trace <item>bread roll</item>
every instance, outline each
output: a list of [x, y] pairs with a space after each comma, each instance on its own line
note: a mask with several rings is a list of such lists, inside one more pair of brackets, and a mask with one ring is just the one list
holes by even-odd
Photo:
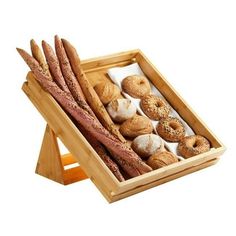
[[140, 135], [153, 133], [151, 132], [153, 131], [153, 127], [151, 121], [146, 117], [138, 115], [135, 116], [127, 120], [121, 125], [119, 130], [123, 136], [129, 137], [130, 138], [134, 138]]
[[107, 107], [107, 110], [113, 121], [121, 123], [122, 122], [132, 117], [136, 114], [136, 107], [133, 105], [129, 99], [117, 99], [110, 102]]
[[126, 77], [122, 82], [122, 88], [124, 92], [135, 98], [141, 98], [146, 95], [150, 94], [151, 90], [150, 84], [148, 80], [145, 76], [141, 75], [133, 75]]
[[157, 135], [153, 134], [144, 134], [146, 135], [141, 135], [135, 138], [132, 143], [131, 146], [133, 149], [141, 158], [146, 159], [152, 155], [159, 150], [161, 150], [164, 148], [164, 144], [162, 139]]
[[99, 97], [101, 101], [104, 105], [106, 105], [113, 100], [117, 99], [120, 95], [120, 89], [114, 84], [110, 82], [103, 81], [103, 82], [98, 83], [94, 88], [94, 89]]
[[157, 152], [150, 157], [149, 158], [147, 162], [148, 165], [154, 169], [156, 169], [172, 164], [176, 162], [178, 162], [178, 158], [172, 153], [167, 151], [161, 151]]

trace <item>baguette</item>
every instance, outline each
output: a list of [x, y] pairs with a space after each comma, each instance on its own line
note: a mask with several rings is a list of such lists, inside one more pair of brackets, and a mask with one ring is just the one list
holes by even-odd
[[46, 74], [47, 75], [51, 78], [52, 78], [50, 72], [48, 65], [41, 50], [33, 38], [30, 42], [31, 49], [32, 55], [38, 62]]
[[[118, 139], [111, 134], [93, 117], [80, 107], [67, 93], [60, 89], [58, 85], [47, 76], [42, 69], [37, 61], [26, 52], [21, 49], [17, 49], [19, 53], [28, 65], [32, 71], [35, 76], [36, 80], [38, 81], [45, 91], [49, 92], [68, 113], [88, 132], [89, 132], [112, 153], [114, 153], [114, 158], [120, 157], [118, 158], [133, 170], [137, 169], [140, 174], [147, 173], [153, 169], [146, 164], [142, 160], [132, 149], [125, 145]], [[129, 170], [128, 174], [132, 177], [139, 175], [139, 174]], [[120, 167], [124, 168], [123, 166]]]
[[49, 44], [48, 44], [44, 41], [42, 41], [42, 45], [45, 56], [51, 72], [53, 78], [60, 88], [67, 93], [70, 94], [70, 92], [67, 85], [66, 84], [60, 69], [59, 62], [53, 50]]
[[112, 121], [105, 108], [94, 89], [91, 85], [86, 76], [83, 72], [82, 67], [81, 69], [80, 59], [75, 48], [66, 40], [62, 38], [63, 45], [70, 62], [73, 71], [80, 85], [88, 103], [104, 127], [114, 135], [121, 141], [125, 144], [126, 141]]
[[94, 149], [106, 165], [116, 177], [117, 179], [121, 182], [125, 180], [123, 176], [120, 172], [119, 166], [112, 160], [107, 152], [103, 146], [88, 132], [80, 125], [78, 123], [78, 127], [79, 129], [83, 135]]
[[85, 100], [85, 98], [81, 88], [71, 68], [70, 63], [68, 59], [62, 43], [59, 37], [57, 36], [55, 36], [55, 46], [56, 52], [60, 66], [59, 70], [60, 69], [61, 69], [64, 79], [73, 97], [79, 106], [85, 110], [91, 115], [97, 119], [94, 113]]

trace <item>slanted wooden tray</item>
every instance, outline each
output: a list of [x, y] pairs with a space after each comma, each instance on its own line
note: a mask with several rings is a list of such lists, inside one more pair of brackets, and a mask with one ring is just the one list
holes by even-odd
[[[22, 89], [31, 101], [46, 120], [47, 125], [37, 166], [36, 173], [63, 184], [67, 184], [81, 180], [81, 179], [90, 178], [108, 201], [113, 202], [150, 188], [212, 165], [216, 163], [225, 150], [224, 146], [182, 98], [145, 56], [140, 50], [132, 50], [111, 55], [82, 61], [82, 67], [87, 77], [92, 85], [105, 80], [109, 80], [107, 73], [107, 69], [119, 66], [125, 66], [137, 62], [147, 77], [162, 94], [169, 103], [197, 134], [203, 135], [210, 141], [212, 149], [207, 152], [156, 170], [150, 172], [123, 182], [119, 182], [110, 171], [64, 111], [58, 104], [51, 95], [44, 91], [35, 79], [33, 74], [30, 71], [27, 76], [27, 82], [24, 82]], [[57, 142], [57, 137], [60, 139], [70, 152], [70, 154], [62, 156], [60, 154]], [[66, 168], [64, 167], [76, 162], [80, 165], [72, 168]]]

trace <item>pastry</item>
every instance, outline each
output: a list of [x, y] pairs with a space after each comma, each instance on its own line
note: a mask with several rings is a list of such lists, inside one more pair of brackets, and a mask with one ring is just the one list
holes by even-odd
[[167, 141], [173, 142], [177, 142], [181, 140], [185, 135], [185, 129], [183, 124], [178, 118], [168, 117], [164, 119], [161, 119], [158, 124], [156, 129], [158, 133], [161, 137]]
[[110, 102], [107, 107], [107, 110], [113, 121], [120, 123], [132, 117], [136, 114], [136, 108], [131, 102], [129, 99], [117, 99]]
[[117, 99], [120, 95], [120, 89], [114, 84], [113, 83], [104, 81], [97, 84], [94, 88], [94, 89], [99, 97], [101, 101], [104, 105], [106, 105], [113, 100]]
[[138, 136], [143, 134], [147, 134], [152, 133], [153, 129], [152, 123], [151, 122], [148, 118], [144, 116], [137, 115], [129, 119], [122, 123], [119, 130], [122, 135], [130, 138], [134, 138]]
[[178, 162], [178, 158], [172, 153], [167, 151], [160, 151], [156, 153], [149, 157], [148, 161], [147, 159], [147, 164], [155, 170], [168, 165]]
[[162, 139], [157, 135], [153, 134], [144, 134], [146, 135], [141, 135], [135, 138], [132, 143], [131, 146], [133, 149], [141, 158], [146, 159], [152, 155], [159, 150], [161, 150], [164, 148], [164, 144]]
[[150, 119], [155, 120], [159, 120], [168, 116], [170, 111], [170, 106], [161, 98], [157, 96], [153, 95], [147, 95], [141, 99], [140, 105], [142, 110]]
[[210, 150], [210, 144], [208, 140], [204, 137], [200, 135], [193, 135], [185, 137], [179, 142], [177, 149], [178, 153], [185, 158], [188, 158], [202, 153], [206, 152]]
[[150, 94], [151, 90], [150, 84], [148, 80], [145, 76], [139, 75], [133, 75], [125, 78], [122, 82], [122, 88], [124, 92], [135, 98], [140, 98], [146, 95]]

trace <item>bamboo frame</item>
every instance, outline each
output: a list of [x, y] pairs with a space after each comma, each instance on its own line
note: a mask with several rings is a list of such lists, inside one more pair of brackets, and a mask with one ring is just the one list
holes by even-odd
[[[66, 179], [63, 173], [63, 164], [57, 164], [61, 161], [60, 156], [57, 151], [57, 144], [55, 144], [55, 137], [59, 137], [78, 163], [80, 163], [80, 170], [85, 173], [87, 177], [91, 179], [104, 196], [110, 203], [158, 185], [209, 166], [214, 164], [219, 160], [219, 156], [225, 151], [225, 147], [206, 125], [167, 81], [164, 77], [152, 64], [139, 49], [82, 61], [82, 67], [88, 78], [95, 82], [101, 76], [106, 77], [106, 70], [111, 67], [128, 65], [136, 60], [146, 75], [152, 82], [162, 93], [168, 101], [178, 112], [182, 117], [193, 129], [197, 133], [206, 136], [210, 141], [213, 147], [209, 152], [187, 159], [123, 182], [119, 182], [110, 171], [90, 145], [63, 110], [49, 94], [42, 90], [31, 72], [28, 73], [27, 80], [23, 85], [22, 89], [26, 94], [45, 119], [48, 125], [45, 135], [38, 164], [38, 166], [50, 165], [50, 163], [45, 164], [45, 161], [50, 160], [47, 156], [53, 154], [57, 160], [55, 165], [56, 172], [52, 175], [46, 174], [37, 167], [36, 173], [43, 175], [60, 183], [67, 184], [74, 181]], [[53, 147], [53, 151], [48, 154], [44, 145]], [[52, 143], [48, 144], [50, 136]], [[74, 180], [76, 180], [76, 174], [74, 174]]]

